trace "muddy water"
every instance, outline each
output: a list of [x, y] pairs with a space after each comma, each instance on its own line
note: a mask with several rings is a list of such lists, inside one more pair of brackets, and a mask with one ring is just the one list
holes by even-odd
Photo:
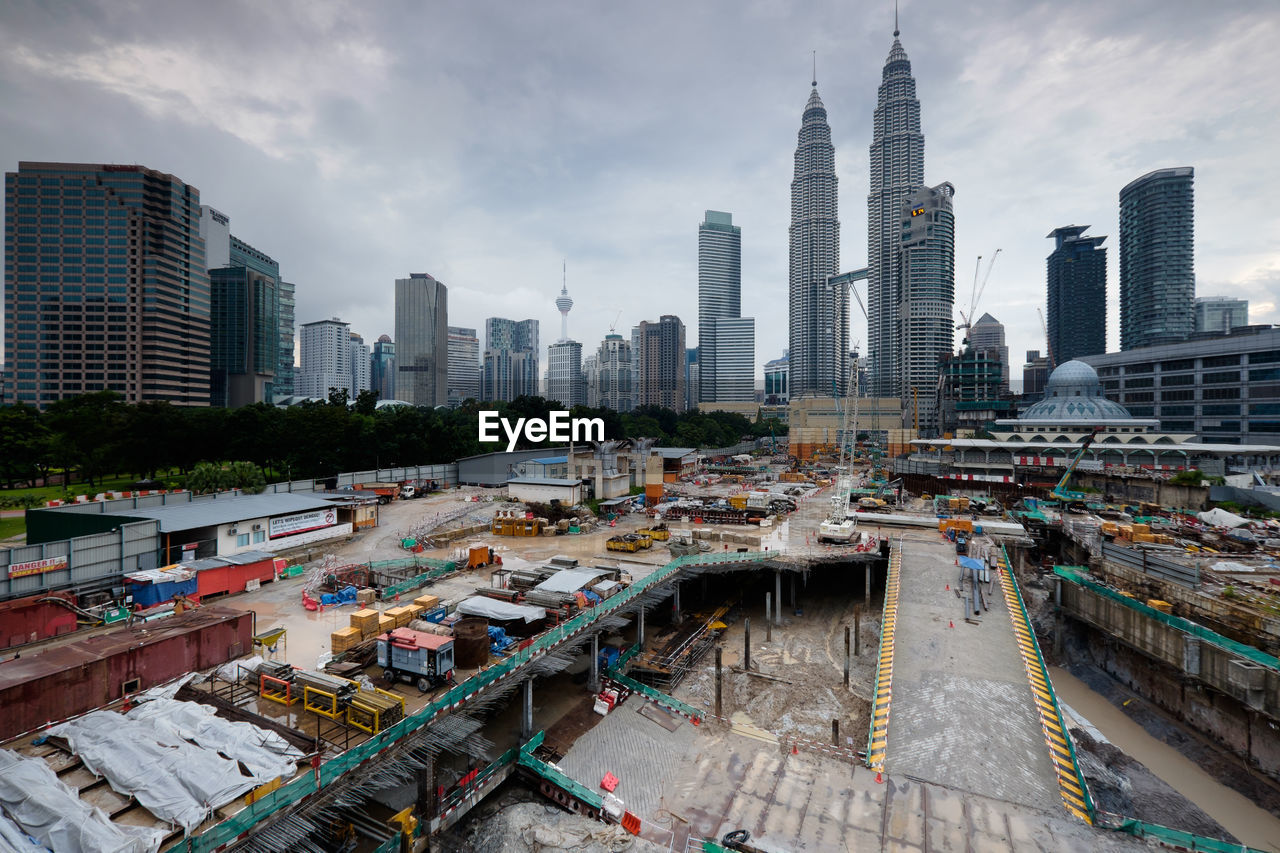
[[1050, 667], [1052, 684], [1061, 700], [1083, 716], [1111, 742], [1144, 765], [1154, 774], [1207, 813], [1245, 844], [1264, 850], [1280, 851], [1280, 818], [1259, 807], [1242, 795], [1220, 783], [1176, 750], [1153, 737], [1105, 698], [1091, 690], [1086, 684], [1059, 667]]

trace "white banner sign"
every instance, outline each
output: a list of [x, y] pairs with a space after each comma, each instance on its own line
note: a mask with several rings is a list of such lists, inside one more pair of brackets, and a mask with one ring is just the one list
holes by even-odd
[[336, 523], [336, 509], [331, 508], [269, 519], [269, 538], [273, 539], [306, 531], [332, 526]]

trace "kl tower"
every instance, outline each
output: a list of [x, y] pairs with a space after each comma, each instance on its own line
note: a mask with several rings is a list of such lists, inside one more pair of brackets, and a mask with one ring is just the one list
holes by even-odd
[[562, 318], [561, 334], [559, 340], [564, 341], [569, 340], [567, 332], [567, 322], [568, 314], [573, 305], [573, 301], [567, 292], [567, 281], [562, 286], [561, 294], [555, 299], [555, 305], [561, 314]]

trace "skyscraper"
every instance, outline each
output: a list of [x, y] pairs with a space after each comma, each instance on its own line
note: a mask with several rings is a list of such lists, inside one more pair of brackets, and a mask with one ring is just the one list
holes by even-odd
[[350, 383], [348, 387], [350, 397], [353, 401], [361, 391], [371, 390], [371, 354], [370, 347], [364, 343], [363, 337], [355, 332], [350, 332]]
[[371, 358], [370, 384], [372, 389], [378, 392], [380, 400], [396, 400], [395, 379], [395, 345], [389, 336], [384, 334], [379, 337], [372, 347]]
[[1194, 330], [1194, 228], [1193, 167], [1180, 167], [1153, 171], [1128, 184], [1120, 191], [1120, 350], [1172, 343], [1186, 339]]
[[[279, 359], [279, 266], [273, 259], [241, 240], [228, 234], [227, 247], [227, 265], [209, 270], [211, 300], [210, 403], [215, 406], [238, 407], [258, 402], [272, 402], [276, 396], [274, 381]], [[222, 248], [216, 233], [209, 241], [216, 251]]]
[[539, 368], [539, 326], [537, 320], [529, 319], [518, 321], [495, 317], [486, 319], [485, 351], [483, 359], [482, 396], [485, 401], [510, 401], [522, 396], [536, 396], [538, 392]]
[[1248, 325], [1248, 300], [1229, 297], [1196, 297], [1195, 302], [1196, 317], [1195, 332], [1218, 332], [1225, 333], [1234, 328]]
[[331, 390], [347, 391], [349, 399], [355, 396], [351, 391], [350, 349], [351, 339], [349, 324], [335, 318], [302, 324], [300, 328], [300, 344], [301, 366], [295, 379], [296, 393], [300, 396], [326, 400]]
[[448, 356], [447, 287], [426, 273], [413, 273], [407, 278], [395, 281], [395, 335], [397, 372], [396, 385], [398, 398], [413, 405], [434, 407], [446, 404]]
[[924, 138], [921, 132], [920, 107], [909, 60], [898, 39], [899, 33], [895, 19], [894, 41], [883, 69], [874, 116], [873, 141], [870, 147], [870, 177], [868, 202], [868, 343], [870, 397], [901, 397], [904, 393], [902, 373], [899, 311], [900, 295], [897, 291], [902, 206], [909, 196], [924, 185]]
[[450, 326], [448, 330], [448, 402], [451, 407], [455, 407], [468, 399], [480, 399], [481, 374], [479, 340], [475, 329]]
[[681, 412], [686, 410], [686, 376], [687, 354], [685, 346], [685, 326], [676, 315], [662, 315], [658, 322], [642, 321], [632, 334], [636, 344], [633, 356], [637, 369], [636, 406], [655, 405]]
[[828, 277], [838, 272], [839, 248], [838, 193], [831, 136], [826, 110], [819, 96], [815, 80], [803, 114], [794, 161], [794, 174], [791, 186], [791, 223], [789, 231], [789, 317], [790, 387], [792, 396], [831, 395], [834, 389], [843, 394], [847, 377], [848, 327], [848, 289], [829, 286]]
[[902, 207], [899, 230], [901, 246], [896, 264], [899, 326], [898, 339], [902, 354], [894, 360], [900, 364], [904, 420], [910, 417], [912, 426], [917, 420], [921, 429], [936, 432], [939, 428], [936, 390], [939, 379], [939, 364], [952, 353], [954, 337], [954, 250], [955, 228], [951, 201], [955, 189], [949, 182], [933, 187], [924, 187], [909, 196]]
[[978, 351], [995, 350], [999, 352], [999, 357], [1002, 368], [1002, 377], [999, 390], [1003, 393], [1009, 391], [1010, 367], [1008, 347], [1006, 343], [1005, 327], [987, 312], [970, 327], [968, 337], [971, 348]]
[[296, 284], [280, 280], [278, 291], [279, 340], [276, 373], [273, 385], [273, 399], [280, 399], [294, 395], [294, 377], [296, 368], [294, 362], [295, 336], [295, 304]]
[[114, 165], [20, 162], [17, 171], [5, 175], [6, 214], [4, 299], [7, 400], [45, 408], [53, 401], [94, 391], [115, 390], [129, 403], [163, 399], [175, 404], [205, 406], [209, 403], [210, 289], [200, 225], [200, 192], [176, 177], [137, 165]]
[[731, 213], [707, 210], [698, 230], [698, 298], [699, 302], [698, 379], [698, 400], [707, 402], [748, 401], [752, 400], [754, 365], [754, 319], [741, 317], [741, 228], [733, 225]]
[[566, 408], [586, 404], [585, 384], [582, 369], [582, 345], [578, 342], [565, 339], [556, 342], [549, 347], [548, 370], [548, 385], [547, 398], [558, 402]]
[[1054, 229], [1047, 237], [1055, 240], [1055, 249], [1047, 259], [1047, 329], [1050, 354], [1056, 364], [1062, 364], [1085, 355], [1105, 353], [1106, 349], [1106, 250], [1102, 245], [1106, 236], [1082, 236], [1089, 227], [1072, 225]]
[[619, 412], [629, 412], [634, 406], [634, 397], [632, 383], [632, 360], [633, 356], [631, 343], [618, 334], [610, 332], [601, 343], [595, 359], [595, 391], [597, 398], [596, 405], [609, 408]]

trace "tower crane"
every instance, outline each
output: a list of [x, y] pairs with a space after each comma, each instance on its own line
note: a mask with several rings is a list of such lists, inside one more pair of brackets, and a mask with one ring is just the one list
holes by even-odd
[[856, 371], [849, 386], [850, 392], [844, 403], [839, 438], [841, 447], [836, 480], [831, 498], [831, 508], [827, 518], [819, 526], [818, 540], [844, 544], [850, 542], [855, 533], [856, 523], [850, 512], [850, 498], [853, 485], [852, 462], [850, 451], [849, 428], [850, 396], [853, 404], [853, 430], [857, 430], [857, 415], [859, 403], [857, 375]]
[[1002, 249], [998, 248], [991, 257], [986, 268], [986, 272], [979, 286], [979, 275], [981, 268], [982, 255], [978, 256], [975, 265], [975, 273], [968, 314], [957, 308], [963, 323], [956, 325], [956, 330], [964, 329], [966, 342], [969, 336], [969, 331], [974, 321], [977, 307], [984, 292], [996, 260]]

